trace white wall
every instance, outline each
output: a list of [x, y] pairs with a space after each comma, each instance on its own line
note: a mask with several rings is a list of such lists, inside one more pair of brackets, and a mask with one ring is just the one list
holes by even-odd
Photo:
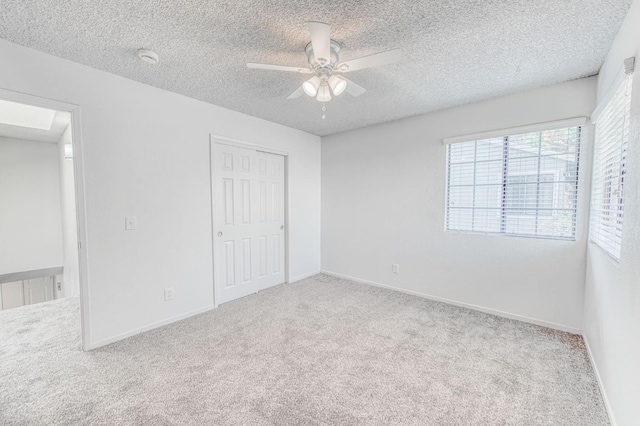
[[[312, 135], [155, 88], [0, 40], [0, 55], [3, 65], [0, 69], [0, 87], [75, 104], [81, 106], [83, 156], [85, 176], [89, 273], [90, 346], [95, 347], [138, 331], [210, 308], [213, 302], [212, 246], [209, 149], [209, 133], [274, 147], [290, 153], [291, 258], [290, 277], [294, 279], [318, 272], [320, 267], [320, 138]], [[137, 231], [124, 231], [124, 218], [128, 215], [137, 216]], [[174, 301], [163, 302], [163, 289], [174, 286]]]
[[79, 287], [80, 283], [78, 253], [78, 243], [76, 213], [76, 204], [74, 170], [74, 164], [73, 159], [65, 159], [65, 144], [72, 144], [72, 135], [71, 126], [68, 126], [58, 142], [58, 156], [60, 179], [60, 196], [62, 209], [61, 213], [63, 253], [64, 253], [64, 265], [62, 295], [64, 297], [79, 296]]
[[598, 99], [602, 98], [610, 86], [617, 73], [621, 70], [624, 59], [632, 56], [636, 56], [636, 69], [633, 87], [631, 113], [631, 129], [625, 186], [625, 204], [621, 256], [619, 264], [614, 263], [596, 246], [589, 244], [585, 301], [585, 333], [608, 400], [610, 412], [618, 425], [640, 425], [640, 204], [640, 2], [634, 1], [602, 68], [598, 78]]
[[[583, 300], [589, 175], [591, 132], [588, 126], [583, 137], [580, 177], [577, 241], [566, 241], [444, 232], [446, 153], [441, 138], [587, 115], [594, 106], [595, 78], [589, 78], [365, 128], [327, 137], [322, 139], [322, 269], [328, 272], [395, 287], [403, 290], [444, 299], [576, 332], [582, 329]], [[400, 275], [391, 274], [391, 263], [400, 264]]]
[[58, 162], [57, 148], [55, 144], [23, 140], [0, 138], [0, 274], [28, 271], [63, 266], [63, 261]]

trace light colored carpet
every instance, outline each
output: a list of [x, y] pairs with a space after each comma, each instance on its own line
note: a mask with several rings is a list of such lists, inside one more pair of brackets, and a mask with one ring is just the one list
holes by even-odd
[[0, 313], [0, 425], [362, 425], [603, 425], [609, 423], [581, 337], [318, 274], [299, 283], [282, 285], [224, 305], [218, 309], [87, 353], [80, 351], [78, 300], [66, 299]]

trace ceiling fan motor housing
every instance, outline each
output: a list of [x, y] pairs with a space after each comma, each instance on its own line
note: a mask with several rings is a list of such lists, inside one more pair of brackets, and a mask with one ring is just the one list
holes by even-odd
[[307, 56], [309, 65], [315, 72], [319, 76], [329, 76], [338, 63], [341, 49], [345, 47], [342, 44], [334, 40], [330, 40], [330, 55], [329, 62], [325, 64], [321, 64], [316, 60], [313, 49], [312, 43], [308, 43], [305, 48], [305, 52]]

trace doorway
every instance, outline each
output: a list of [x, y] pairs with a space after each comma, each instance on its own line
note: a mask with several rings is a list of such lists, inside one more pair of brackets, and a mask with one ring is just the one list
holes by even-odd
[[287, 220], [286, 197], [286, 154], [249, 144], [213, 138], [211, 144], [214, 277], [215, 306], [286, 282], [286, 224]]
[[[19, 310], [44, 303], [57, 304], [62, 309], [74, 308], [80, 311], [83, 347], [88, 340], [85, 331], [87, 327], [83, 298], [86, 294], [86, 257], [82, 243], [86, 241], [83, 201], [80, 149], [79, 107], [6, 90], [0, 90], [0, 197], [2, 201], [0, 212], [0, 239], [3, 243], [0, 247], [0, 315], [15, 315]], [[44, 311], [55, 312], [55, 307], [48, 306]], [[65, 298], [66, 303], [56, 303]]]

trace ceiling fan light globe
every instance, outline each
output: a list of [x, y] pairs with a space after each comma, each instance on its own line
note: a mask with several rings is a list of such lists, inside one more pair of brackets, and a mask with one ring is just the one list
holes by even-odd
[[330, 89], [327, 83], [326, 82], [320, 86], [318, 90], [318, 92], [316, 98], [319, 102], [327, 102], [331, 100], [332, 99]]
[[308, 82], [304, 82], [303, 85], [303, 89], [306, 94], [311, 97], [314, 97], [317, 93], [314, 87]]
[[316, 76], [315, 76], [310, 79], [304, 82], [302, 86], [304, 91], [307, 95], [311, 97], [315, 97], [317, 95], [319, 86], [320, 86], [320, 78]]
[[346, 88], [347, 84], [346, 80], [339, 76], [333, 76], [329, 77], [328, 83], [334, 95], [334, 96], [338, 96], [343, 93]]

